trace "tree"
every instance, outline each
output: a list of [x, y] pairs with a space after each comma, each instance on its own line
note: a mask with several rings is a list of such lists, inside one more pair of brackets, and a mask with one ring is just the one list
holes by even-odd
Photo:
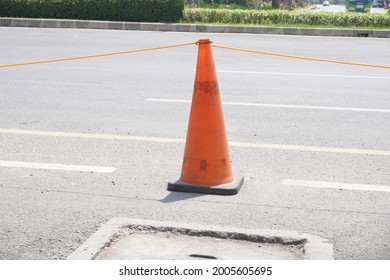
[[272, 0], [272, 8], [275, 9], [279, 9], [280, 8], [281, 0]]

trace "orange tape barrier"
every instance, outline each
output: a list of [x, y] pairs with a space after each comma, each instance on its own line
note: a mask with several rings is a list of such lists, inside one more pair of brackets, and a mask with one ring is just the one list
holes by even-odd
[[226, 46], [217, 45], [213, 45], [213, 47], [218, 48], [230, 50], [237, 51], [252, 53], [267, 55], [296, 59], [307, 60], [321, 62], [334, 63], [341, 64], [358, 66], [371, 67], [379, 68], [390, 69], [390, 66], [384, 65], [369, 64], [353, 62], [341, 61], [324, 59], [307, 57], [302, 56], [298, 56], [283, 54], [268, 52], [253, 50], [239, 48], [235, 48]]
[[126, 54], [134, 53], [139, 52], [150, 51], [171, 48], [192, 45], [196, 44], [196, 42], [190, 42], [192, 43], [188, 43], [169, 45], [156, 47], [131, 50], [98, 54], [83, 56], [72, 57], [47, 60], [37, 61], [31, 62], [27, 62], [11, 64], [6, 64], [0, 65], [0, 68], [13, 67], [31, 65], [49, 63], [60, 62], [65, 61], [76, 60], [93, 58], [110, 56]]
[[[59, 62], [66, 61], [86, 59], [93, 58], [126, 54], [134, 53], [138, 52], [151, 51], [170, 48], [179, 47], [197, 44], [197, 42], [190, 42], [192, 43], [187, 43], [170, 45], [155, 47], [130, 50], [115, 52], [82, 56], [55, 59], [38, 61], [17, 63], [11, 64], [0, 64], [0, 68], [14, 67], [21, 66], [40, 64]], [[261, 51], [246, 49], [217, 45], [213, 44], [212, 46], [216, 48], [245, 52], [259, 54], [275, 56], [296, 59], [307, 60], [321, 62], [349, 65], [365, 67], [370, 67], [386, 69], [390, 69], [390, 66], [386, 65], [382, 65], [372, 64], [353, 62], [324, 59], [292, 55], [276, 53]]]

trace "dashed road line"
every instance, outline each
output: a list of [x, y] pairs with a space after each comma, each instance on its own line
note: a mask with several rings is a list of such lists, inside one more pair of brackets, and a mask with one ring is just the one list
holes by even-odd
[[390, 186], [379, 185], [363, 184], [351, 184], [331, 182], [319, 181], [292, 180], [283, 180], [282, 184], [284, 185], [293, 186], [303, 187], [316, 188], [335, 189], [350, 190], [371, 191], [382, 192], [390, 192]]
[[224, 70], [219, 70], [216, 72], [224, 73], [245, 74], [250, 74], [267, 75], [288, 76], [298, 76], [321, 77], [342, 78], [348, 78], [369, 79], [390, 79], [390, 77], [388, 76], [378, 76], [346, 75], [326, 74], [303, 73], [293, 73], [273, 72], [268, 72], [248, 71], [244, 71]]
[[39, 169], [54, 170], [73, 171], [88, 172], [107, 173], [111, 173], [117, 169], [112, 167], [93, 166], [75, 165], [63, 164], [41, 163], [30, 162], [14, 161], [4, 161], [0, 160], [0, 167], [18, 168]]
[[[321, 110], [325, 110], [348, 111], [367, 112], [382, 113], [390, 113], [390, 109], [385, 109], [363, 108], [339, 107], [314, 106], [297, 105], [275, 104], [254, 103], [236, 102], [222, 102], [223, 105], [249, 106], [256, 107], [282, 108], [289, 109], [300, 109]], [[177, 103], [191, 103], [191, 100], [171, 99], [167, 99], [147, 98], [146, 101], [154, 102]]]
[[[30, 135], [33, 136], [60, 137], [95, 139], [120, 140], [125, 141], [151, 142], [168, 143], [185, 143], [185, 139], [172, 138], [152, 137], [142, 136], [120, 135], [101, 134], [81, 133], [62, 132], [54, 131], [40, 131], [30, 130], [8, 129], [0, 129], [0, 134]], [[278, 144], [256, 143], [240, 142], [229, 142], [230, 147], [254, 148], [263, 149], [286, 150], [300, 151], [305, 152], [320, 152], [335, 153], [348, 154], [367, 155], [390, 156], [390, 151], [382, 150], [370, 150], [364, 149], [344, 148], [324, 147]]]

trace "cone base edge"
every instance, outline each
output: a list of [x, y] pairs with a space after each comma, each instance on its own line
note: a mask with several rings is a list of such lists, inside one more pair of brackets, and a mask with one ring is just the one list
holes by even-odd
[[225, 184], [212, 186], [200, 185], [195, 185], [183, 182], [179, 180], [175, 182], [168, 182], [167, 190], [174, 191], [184, 192], [197, 193], [207, 194], [220, 195], [234, 195], [238, 193], [240, 189], [244, 182], [244, 176], [237, 176], [233, 182]]

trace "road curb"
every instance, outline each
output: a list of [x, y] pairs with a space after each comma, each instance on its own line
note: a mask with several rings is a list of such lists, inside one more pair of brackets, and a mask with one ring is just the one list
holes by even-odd
[[238, 236], [250, 236], [256, 240], [260, 240], [265, 243], [284, 244], [300, 243], [304, 244], [304, 260], [334, 260], [333, 244], [327, 240], [320, 237], [307, 234], [301, 234], [294, 231], [287, 231], [263, 229], [254, 230], [237, 228], [232, 228], [179, 223], [171, 222], [166, 222], [151, 220], [144, 220], [128, 218], [113, 218], [105, 224], [70, 255], [68, 256], [67, 260], [94, 260], [104, 248], [109, 246], [112, 241], [121, 235], [122, 230], [130, 226], [141, 226], [151, 227], [164, 230], [180, 229], [189, 232], [212, 232], [214, 236], [227, 236], [231, 235]]
[[86, 29], [128, 30], [154, 31], [187, 32], [222, 33], [236, 33], [259, 34], [290, 35], [313, 36], [369, 37], [380, 38], [390, 38], [390, 30], [349, 29], [334, 29], [287, 27], [244, 26], [214, 25], [190, 24], [178, 24], [156, 23], [103, 21], [79, 20], [57, 19], [42, 19], [20, 18], [8, 18], [0, 17], [0, 26], [5, 27], [22, 27], [45, 28], [63, 28]]

